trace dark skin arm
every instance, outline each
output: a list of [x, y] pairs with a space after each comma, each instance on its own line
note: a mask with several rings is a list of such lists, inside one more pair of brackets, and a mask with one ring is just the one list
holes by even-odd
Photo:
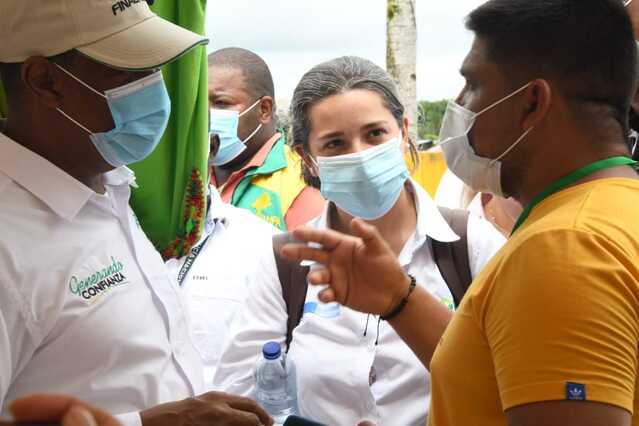
[[267, 412], [251, 399], [231, 395], [219, 392], [209, 392], [198, 396], [179, 401], [164, 404], [151, 408], [140, 413], [143, 426], [208, 426], [212, 425], [221, 426], [269, 426], [274, 423]]
[[512, 408], [506, 411], [509, 426], [536, 426], [540, 425], [549, 426], [630, 426], [632, 421], [631, 414], [624, 409], [603, 403], [580, 401], [550, 401], [523, 405]]

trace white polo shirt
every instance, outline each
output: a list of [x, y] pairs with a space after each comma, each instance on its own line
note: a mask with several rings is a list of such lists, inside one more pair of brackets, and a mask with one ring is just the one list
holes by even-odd
[[0, 413], [6, 416], [9, 402], [25, 394], [47, 392], [71, 394], [115, 414], [130, 413], [119, 418], [128, 425], [140, 424], [138, 411], [164, 402], [183, 399], [201, 391], [201, 363], [189, 337], [187, 318], [177, 285], [170, 278], [162, 260], [141, 229], [128, 203], [134, 175], [128, 168], [119, 168], [103, 175], [106, 194], [96, 193], [43, 158], [0, 134]]
[[201, 245], [201, 249], [196, 257], [191, 257], [191, 268], [185, 268], [186, 256], [178, 260], [173, 258], [166, 263], [173, 277], [178, 277], [182, 270], [184, 275], [181, 285], [190, 315], [193, 341], [204, 363], [204, 385], [207, 390], [213, 390], [213, 378], [216, 366], [227, 338], [228, 331], [239, 306], [244, 302], [252, 279], [256, 276], [257, 258], [272, 247], [272, 237], [281, 231], [248, 211], [223, 202], [216, 188], [211, 187], [211, 202], [208, 210], [204, 233], [196, 247]]
[[[295, 362], [297, 370], [298, 403], [303, 416], [331, 425], [354, 425], [363, 420], [368, 420], [379, 426], [425, 425], [430, 397], [430, 376], [424, 366], [388, 323], [381, 321], [377, 345], [377, 316], [371, 316], [367, 327], [367, 315], [334, 304], [324, 305], [318, 299], [319, 288], [310, 286], [307, 295], [302, 320], [293, 333], [293, 338], [288, 356]], [[263, 344], [268, 341], [285, 342], [287, 315], [273, 253], [266, 253], [260, 260], [260, 269], [254, 279], [256, 283], [243, 306], [238, 313], [216, 372], [214, 384], [225, 392], [250, 395], [254, 388], [253, 370]], [[416, 230], [406, 243], [398, 260], [411, 275], [433, 295], [452, 308], [453, 298], [433, 259], [428, 237], [449, 243], [458, 239], [429, 196], [417, 183], [410, 181], [406, 185], [415, 195], [418, 216]], [[471, 216], [468, 225], [468, 242], [471, 271], [474, 277], [506, 241], [488, 222]], [[329, 216], [327, 207], [322, 215], [309, 225], [319, 229], [327, 229]]]

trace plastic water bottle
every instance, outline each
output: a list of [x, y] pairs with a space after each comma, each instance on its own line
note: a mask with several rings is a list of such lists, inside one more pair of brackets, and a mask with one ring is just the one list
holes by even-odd
[[283, 424], [288, 416], [298, 414], [296, 379], [296, 373], [294, 363], [290, 360], [286, 361], [286, 354], [282, 352], [280, 344], [276, 342], [268, 342], [263, 347], [262, 351], [263, 357], [258, 361], [255, 372], [256, 380], [256, 400], [274, 419], [277, 424]]

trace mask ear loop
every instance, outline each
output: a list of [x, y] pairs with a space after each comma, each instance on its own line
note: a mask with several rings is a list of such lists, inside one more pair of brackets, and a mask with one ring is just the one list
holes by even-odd
[[106, 99], [107, 99], [106, 95], [103, 94], [98, 91], [80, 79], [64, 68], [58, 64], [54, 63], [57, 67], [73, 79], [82, 85], [96, 94]]
[[480, 115], [484, 113], [498, 105], [513, 97], [521, 92], [531, 86], [533, 82], [530, 82], [518, 89], [512, 93], [497, 101], [475, 114], [475, 118]]
[[250, 106], [238, 115], [240, 117], [250, 111], [261, 101], [263, 97], [261, 97], [258, 99]]
[[494, 160], [491, 160], [491, 164], [493, 164], [501, 160], [502, 159], [509, 153], [534, 129], [534, 127], [531, 127], [524, 132], [507, 150]]
[[[476, 113], [474, 113], [453, 101], [449, 101], [449, 109], [453, 109], [458, 111], [461, 110], [467, 113], [472, 113], [473, 115], [468, 127], [465, 132], [466, 136], [471, 131], [476, 121], [477, 117], [498, 105], [513, 97], [532, 85], [531, 81], [512, 93], [493, 103]], [[497, 161], [500, 159], [514, 148], [532, 128], [531, 128], [512, 146], [503, 154], [497, 159], [492, 161]], [[438, 147], [455, 140], [455, 138], [450, 138], [436, 144]], [[444, 116], [444, 121], [445, 123], [446, 116]]]
[[[482, 114], [500, 104], [520, 93], [532, 85], [533, 82], [529, 82], [523, 86], [512, 93], [497, 101], [475, 114], [474, 119], [475, 119]], [[514, 143], [499, 156], [491, 161], [491, 165], [501, 160], [517, 146], [535, 127], [531, 127], [524, 132]]]
[[75, 124], [79, 127], [85, 131], [90, 135], [91, 135], [95, 132], [92, 132], [76, 120], [71, 117], [66, 113], [59, 108], [56, 108], [56, 110], [70, 121]]
[[260, 123], [256, 129], [244, 140], [243, 139], [242, 143], [245, 144], [250, 141], [253, 137], [262, 127], [262, 123]]
[[319, 166], [317, 162], [313, 157], [309, 155], [308, 157], [313, 166], [312, 170], [311, 171], [314, 177], [319, 177]]
[[[55, 62], [54, 65], [70, 77], [82, 85], [96, 94], [106, 99], [107, 97], [103, 94], [99, 92], [89, 85]], [[81, 124], [76, 120], [59, 108], [56, 108], [57, 111], [70, 121], [75, 124], [86, 132], [90, 135], [94, 133]]]
[[[254, 131], [246, 138], [242, 141], [240, 141], [244, 144], [245, 144], [250, 141], [257, 132], [262, 128], [262, 123], [260, 123]], [[238, 117], [240, 117], [253, 109], [257, 104], [261, 102], [262, 98], [261, 96], [259, 99], [258, 99], [250, 106], [245, 110], [238, 115]]]

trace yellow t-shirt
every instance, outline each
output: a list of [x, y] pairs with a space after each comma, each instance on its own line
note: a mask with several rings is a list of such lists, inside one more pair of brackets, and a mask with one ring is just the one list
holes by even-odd
[[582, 400], [602, 402], [636, 412], [632, 425], [639, 426], [639, 410], [635, 410], [637, 393], [637, 357], [639, 338], [639, 181], [628, 179], [605, 179], [578, 185], [555, 194], [538, 205], [523, 225], [476, 279], [442, 338], [431, 362], [432, 388], [429, 426], [506, 426], [505, 410], [523, 404], [554, 400]]

